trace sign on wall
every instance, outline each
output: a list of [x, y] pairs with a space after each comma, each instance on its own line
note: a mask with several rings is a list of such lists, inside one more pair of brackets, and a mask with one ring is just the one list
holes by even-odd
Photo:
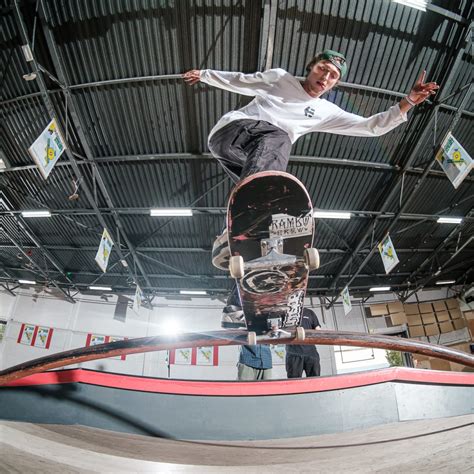
[[272, 360], [273, 365], [281, 365], [285, 364], [286, 352], [286, 350], [285, 345], [270, 345]]
[[[108, 336], [89, 333], [86, 339], [86, 347], [107, 343], [112, 342], [118, 341], [126, 339], [125, 337], [117, 336]], [[109, 357], [110, 359], [121, 360], [126, 360], [126, 355], [117, 356]]]
[[19, 335], [17, 341], [17, 343], [28, 345], [40, 348], [49, 349], [54, 329], [49, 327], [39, 326], [23, 323], [20, 329]]
[[169, 351], [169, 360], [171, 365], [197, 365], [218, 366], [218, 347], [198, 347], [196, 348], [188, 348], [174, 349]]
[[47, 179], [55, 164], [66, 148], [65, 142], [62, 137], [57, 127], [56, 119], [53, 119], [31, 146], [28, 151], [37, 165], [44, 179]]

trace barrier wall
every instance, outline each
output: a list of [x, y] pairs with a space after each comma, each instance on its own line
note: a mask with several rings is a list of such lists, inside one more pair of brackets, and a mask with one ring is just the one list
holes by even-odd
[[395, 368], [337, 376], [306, 379], [253, 382], [214, 382], [159, 379], [106, 373], [77, 369], [43, 373], [24, 378], [0, 388], [0, 419], [38, 423], [78, 424], [110, 430], [179, 439], [230, 440], [272, 439], [314, 435], [346, 431], [401, 421], [473, 414], [474, 386], [474, 374]]

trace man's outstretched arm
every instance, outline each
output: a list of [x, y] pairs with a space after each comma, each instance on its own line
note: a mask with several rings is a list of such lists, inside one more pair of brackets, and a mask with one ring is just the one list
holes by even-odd
[[420, 104], [436, 93], [437, 89], [439, 89], [439, 85], [435, 82], [431, 82], [425, 83], [426, 74], [426, 70], [423, 70], [407, 97], [402, 99], [399, 104], [400, 109], [403, 114], [409, 111], [412, 107]]
[[287, 72], [281, 69], [272, 69], [262, 72], [256, 72], [252, 74], [246, 74], [239, 72], [218, 71], [209, 69], [199, 70], [194, 70], [186, 71], [182, 76], [185, 82], [189, 85], [193, 85], [199, 82], [203, 82], [209, 85], [240, 94], [250, 96], [254, 96], [268, 93], [276, 82], [284, 76]]

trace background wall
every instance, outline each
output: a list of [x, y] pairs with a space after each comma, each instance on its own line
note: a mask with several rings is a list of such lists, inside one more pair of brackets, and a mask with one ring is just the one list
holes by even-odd
[[[35, 288], [17, 290], [15, 297], [4, 291], [0, 291], [0, 319], [7, 321], [5, 333], [0, 346], [0, 370], [12, 366], [53, 353], [86, 346], [88, 334], [128, 338], [158, 335], [175, 326], [180, 332], [201, 332], [220, 329], [221, 313], [224, 303], [216, 299], [204, 298], [181, 299], [155, 298], [152, 309], [141, 308], [137, 314], [131, 307], [132, 299], [110, 294], [102, 297], [94, 295], [78, 295], [76, 305], [60, 299], [51, 289]], [[236, 380], [236, 364], [239, 354], [239, 347], [218, 347], [218, 366], [169, 365], [167, 351], [126, 356], [125, 360], [113, 357], [68, 367], [81, 367], [112, 372], [159, 377], [214, 380], [223, 379]], [[306, 305], [315, 311], [323, 329], [364, 332], [382, 330], [387, 327], [385, 318], [365, 318], [365, 309], [369, 304], [396, 300], [395, 294], [376, 295], [367, 302], [352, 301], [353, 309], [346, 317], [340, 302], [328, 310], [323, 307], [319, 299], [311, 298], [306, 300]], [[317, 346], [321, 359], [322, 375], [386, 367], [385, 351], [359, 348], [342, 348], [338, 346]], [[24, 323], [54, 328], [49, 349], [18, 343], [21, 328]], [[273, 378], [286, 378], [284, 363], [284, 345], [280, 349], [281, 359], [274, 357]], [[419, 293], [418, 302], [453, 297], [445, 290]]]

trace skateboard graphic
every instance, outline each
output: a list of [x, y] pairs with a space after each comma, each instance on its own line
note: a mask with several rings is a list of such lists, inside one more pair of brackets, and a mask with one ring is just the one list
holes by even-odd
[[312, 246], [314, 230], [313, 210], [310, 197], [302, 183], [296, 178], [288, 173], [276, 171], [263, 171], [245, 178], [232, 191], [229, 201], [227, 215], [227, 223], [230, 254], [229, 269], [231, 276], [236, 279], [248, 331], [248, 344], [255, 344], [258, 336], [279, 337], [290, 334], [284, 329], [289, 328], [296, 329], [296, 339], [304, 339], [304, 328], [298, 327], [301, 318], [309, 271], [319, 268], [319, 254]]

